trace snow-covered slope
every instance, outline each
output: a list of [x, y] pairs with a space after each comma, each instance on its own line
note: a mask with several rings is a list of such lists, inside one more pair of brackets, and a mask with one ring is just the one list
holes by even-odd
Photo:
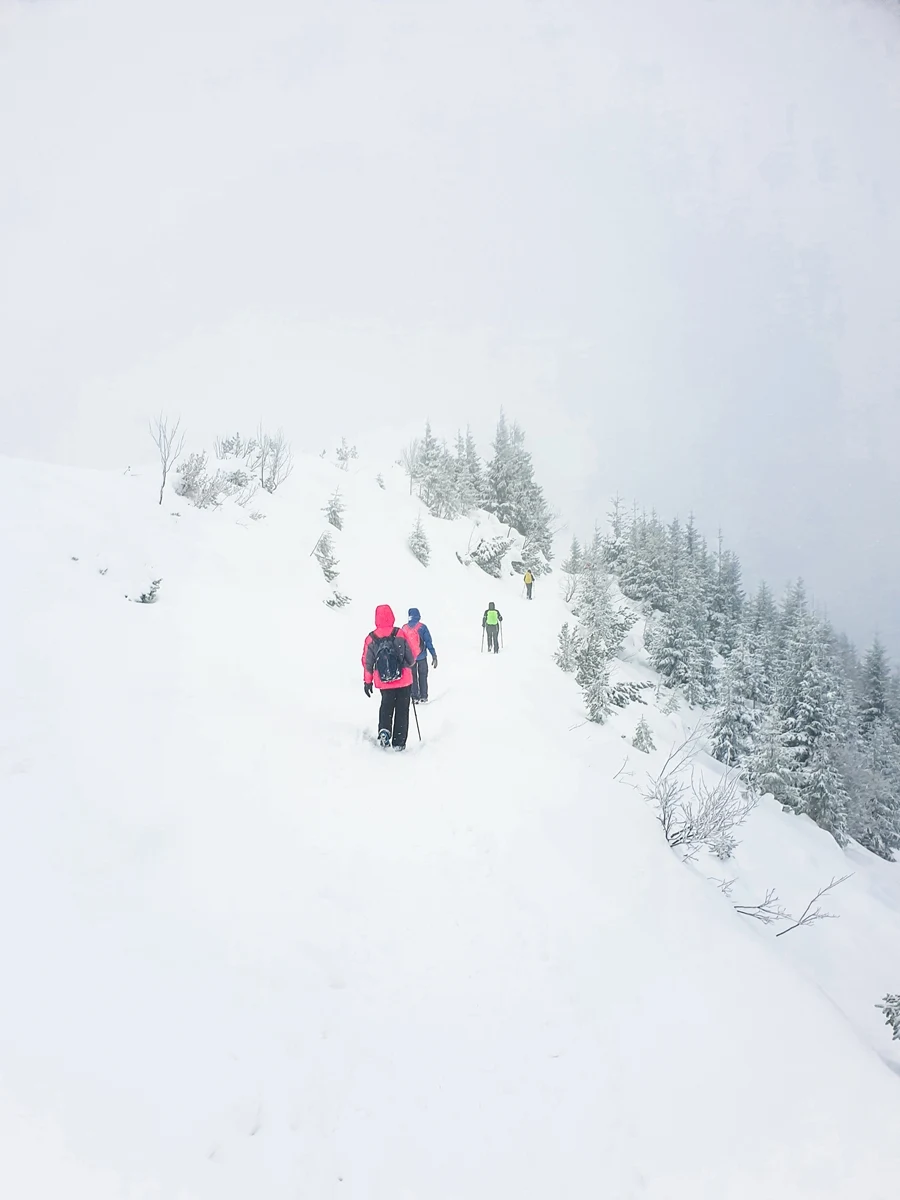
[[[154, 472], [91, 474], [4, 460], [0, 474], [3, 651], [0, 882], [4, 984], [0, 996], [0, 1194], [19, 1200], [131, 1197], [413, 1198], [607, 1196], [621, 1198], [895, 1197], [900, 1186], [900, 1064], [873, 1004], [893, 985], [900, 925], [900, 869], [852, 851], [854, 876], [833, 899], [841, 918], [781, 939], [739, 918], [716, 887], [672, 856], [634, 784], [682, 731], [681, 718], [634, 705], [601, 728], [584, 725], [579, 691], [550, 657], [565, 610], [551, 578], [525, 603], [518, 579], [495, 580], [460, 562], [472, 525], [425, 519], [433, 556], [426, 570], [404, 548], [417, 508], [397, 471], [381, 491], [368, 464], [347, 474], [307, 457], [254, 523], [236, 506], [202, 513], [170, 494], [156, 506]], [[378, 602], [422, 609], [441, 655], [419, 742], [403, 757], [372, 748], [376, 704], [363, 696], [359, 652]], [[773, 884], [791, 905], [846, 868], [844, 855], [820, 829], [762, 807], [748, 824], [735, 871], [748, 895]], [[347, 501], [344, 531], [334, 534], [346, 609], [325, 608], [329, 590], [311, 550], [323, 527], [321, 508], [338, 483]], [[480, 653], [480, 616], [489, 599], [504, 611], [505, 651], [497, 658]], [[645, 710], [661, 750], [648, 760], [622, 742]], [[161, 576], [158, 604], [125, 602]], [[635, 642], [624, 674], [647, 676]]]

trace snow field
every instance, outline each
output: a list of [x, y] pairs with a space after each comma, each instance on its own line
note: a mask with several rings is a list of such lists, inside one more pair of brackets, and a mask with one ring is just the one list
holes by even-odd
[[[684, 727], [682, 718], [634, 704], [603, 727], [584, 726], [579, 691], [551, 660], [564, 611], [554, 578], [539, 580], [529, 606], [516, 579], [493, 580], [460, 562], [472, 525], [424, 519], [433, 560], [426, 570], [404, 548], [418, 508], [396, 471], [382, 493], [367, 465], [346, 474], [306, 456], [258, 523], [233, 506], [199, 513], [170, 493], [156, 506], [152, 470], [126, 476], [3, 462], [2, 551], [10, 583], [0, 597], [6, 639], [0, 773], [6, 832], [0, 850], [5, 987], [0, 996], [0, 1128], [9, 1144], [0, 1172], [4, 1195], [235, 1197], [656, 1197], [894, 1197], [900, 1180], [900, 1095], [888, 1036], [872, 1006], [892, 980], [879, 974], [900, 931], [896, 868], [851, 849], [853, 877], [833, 898], [842, 919], [778, 939], [737, 918], [701, 864], [686, 869], [669, 851], [635, 785]], [[364, 698], [359, 655], [377, 603], [388, 601], [400, 623], [414, 604], [432, 629], [441, 664], [431, 677], [433, 703], [418, 710], [424, 740], [403, 757], [372, 748], [377, 700]], [[776, 883], [791, 905], [846, 868], [844, 855], [820, 829], [762, 806], [749, 822], [733, 869], [748, 894]], [[338, 483], [346, 497], [345, 530], [333, 533], [346, 609], [327, 610], [328, 588], [310, 551], [324, 526], [320, 511]], [[497, 658], [481, 653], [481, 613], [490, 599], [504, 612], [505, 651]], [[661, 749], [647, 759], [627, 744], [642, 709]], [[622, 676], [649, 678], [635, 630]], [[162, 576], [156, 606], [124, 602]]]

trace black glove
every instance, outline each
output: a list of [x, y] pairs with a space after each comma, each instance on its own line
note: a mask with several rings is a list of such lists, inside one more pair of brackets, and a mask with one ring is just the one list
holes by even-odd
[[373, 682], [364, 682], [364, 692], [367, 697], [371, 697], [373, 692]]
[[438, 665], [438, 659], [435, 653], [432, 657], [432, 662], [431, 664], [433, 669], [436, 669]]

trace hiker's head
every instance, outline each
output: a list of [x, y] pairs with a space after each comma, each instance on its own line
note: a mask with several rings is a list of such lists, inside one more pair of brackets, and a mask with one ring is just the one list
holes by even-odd
[[416, 608], [410, 608], [408, 611], [409, 621], [414, 624], [419, 622], [421, 618], [420, 611]]
[[380, 605], [376, 608], [375, 617], [376, 628], [389, 628], [394, 626], [394, 615], [393, 611], [389, 605]]
[[488, 606], [489, 610], [494, 610], [495, 606], [494, 602], [489, 602]]

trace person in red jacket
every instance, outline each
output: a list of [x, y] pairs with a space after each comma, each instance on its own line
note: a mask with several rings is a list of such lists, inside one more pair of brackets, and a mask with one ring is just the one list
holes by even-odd
[[375, 628], [365, 639], [362, 655], [365, 694], [370, 698], [375, 687], [381, 692], [378, 740], [383, 747], [391, 746], [400, 752], [405, 749], [408, 734], [410, 697], [413, 679], [412, 668], [420, 649], [418, 638], [414, 631], [395, 627], [393, 610], [387, 605], [378, 605], [375, 615]]

